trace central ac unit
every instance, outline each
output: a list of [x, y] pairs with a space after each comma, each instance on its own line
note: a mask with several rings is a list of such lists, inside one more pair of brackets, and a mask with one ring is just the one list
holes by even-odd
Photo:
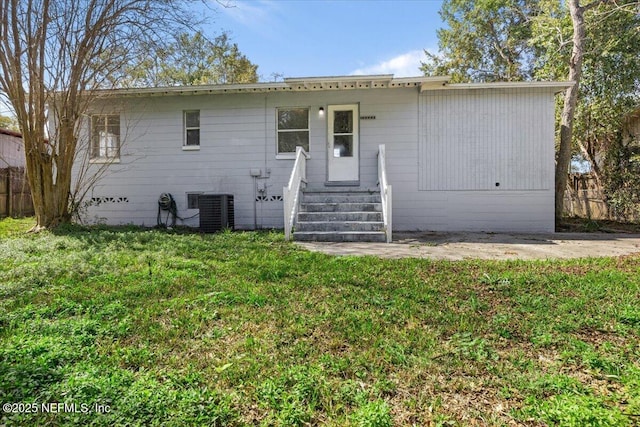
[[198, 196], [200, 227], [201, 232], [210, 233], [220, 231], [224, 229], [234, 229], [234, 196], [229, 194], [202, 194]]

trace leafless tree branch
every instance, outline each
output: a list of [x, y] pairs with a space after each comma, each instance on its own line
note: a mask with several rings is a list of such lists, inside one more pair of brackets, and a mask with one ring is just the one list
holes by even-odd
[[[189, 3], [178, 0], [0, 0], [0, 88], [6, 95], [16, 116], [24, 139], [28, 178], [31, 186], [38, 227], [47, 227], [70, 218], [70, 206], [78, 205], [74, 198], [83, 193], [71, 189], [74, 161], [78, 147], [83, 118], [91, 113], [89, 107], [99, 90], [117, 86], [122, 80], [124, 66], [153, 53], [150, 48], [161, 45], [163, 39], [200, 23], [189, 10]], [[44, 133], [48, 124], [56, 124], [49, 127], [51, 134]]]

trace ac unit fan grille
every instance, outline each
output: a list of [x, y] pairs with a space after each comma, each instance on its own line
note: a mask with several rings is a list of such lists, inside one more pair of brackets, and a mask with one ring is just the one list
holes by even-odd
[[234, 200], [233, 195], [223, 194], [209, 195], [211, 194], [201, 194], [198, 199], [200, 224], [200, 230], [206, 233], [211, 233], [227, 229], [234, 229]]

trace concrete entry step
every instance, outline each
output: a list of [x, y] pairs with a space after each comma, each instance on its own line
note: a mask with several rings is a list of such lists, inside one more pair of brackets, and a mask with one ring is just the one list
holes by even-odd
[[333, 202], [311, 202], [313, 203], [303, 202], [300, 207], [300, 212], [353, 212], [376, 211], [380, 212], [382, 210], [381, 203], [375, 203], [371, 202], [367, 203], [363, 202], [359, 203], [347, 202], [343, 203]]
[[304, 191], [308, 193], [360, 193], [379, 194], [379, 189], [376, 187], [364, 187], [342, 186], [314, 186], [313, 185], [305, 187]]
[[348, 242], [386, 242], [384, 228], [381, 199], [378, 191], [370, 189], [338, 188], [316, 189], [304, 189], [302, 196], [293, 235], [294, 240], [301, 241]]
[[382, 231], [370, 231], [348, 232], [325, 231], [325, 232], [314, 231], [310, 232], [299, 232], [297, 231], [293, 233], [294, 240], [299, 241], [333, 242], [386, 242], [386, 234]]
[[311, 193], [303, 192], [302, 203], [380, 203], [380, 194], [358, 193]]
[[383, 222], [365, 221], [301, 221], [296, 226], [296, 231], [304, 232], [319, 231], [325, 232], [332, 231], [338, 232], [355, 231], [384, 231], [384, 226]]
[[364, 211], [358, 212], [349, 212], [340, 211], [336, 212], [298, 212], [298, 222], [315, 221], [331, 221], [335, 222], [350, 221], [362, 221], [360, 222], [368, 221], [379, 222], [383, 220], [381, 212]]

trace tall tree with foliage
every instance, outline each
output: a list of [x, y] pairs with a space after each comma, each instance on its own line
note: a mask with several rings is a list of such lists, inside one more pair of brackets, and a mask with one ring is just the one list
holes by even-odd
[[223, 34], [211, 40], [204, 36], [200, 31], [192, 34], [185, 32], [179, 34], [173, 42], [157, 50], [157, 55], [153, 57], [146, 56], [139, 62], [128, 69], [128, 76], [127, 85], [132, 86], [153, 87], [183, 85], [253, 83], [258, 81], [257, 66], [239, 51], [237, 44], [231, 42], [227, 34]]
[[613, 187], [606, 182], [619, 175], [616, 166], [623, 163], [607, 161], [606, 157], [618, 157], [620, 152], [616, 147], [625, 118], [637, 106], [640, 99], [640, 18], [637, 0], [596, 0], [584, 3], [579, 0], [567, 0], [566, 5], [554, 0], [541, 0], [540, 5], [543, 12], [532, 20], [534, 38], [530, 42], [538, 48], [534, 77], [540, 79], [567, 79], [577, 83], [565, 93], [560, 119], [560, 135], [556, 158], [556, 201], [555, 205], [557, 222], [561, 219], [570, 161], [573, 153], [577, 153], [590, 162], [593, 174], [610, 201], [614, 200]]
[[573, 29], [572, 42], [572, 51], [569, 63], [568, 80], [575, 83], [566, 90], [560, 122], [560, 140], [556, 156], [555, 183], [555, 213], [556, 223], [560, 223], [564, 210], [564, 198], [568, 177], [567, 173], [571, 159], [571, 146], [575, 114], [578, 100], [578, 96], [582, 74], [582, 67], [585, 50], [585, 26], [584, 15], [586, 8], [580, 5], [580, 0], [567, 0]]
[[[70, 219], [70, 206], [72, 171], [79, 141], [83, 117], [97, 90], [114, 87], [124, 67], [144, 55], [152, 55], [147, 46], [160, 46], [162, 40], [196, 24], [186, 1], [178, 0], [0, 0], [0, 90], [14, 110], [25, 144], [26, 168], [31, 190], [37, 223], [34, 229], [53, 226]], [[46, 130], [48, 122], [54, 124], [48, 135]]]
[[429, 75], [451, 75], [454, 82], [475, 81], [479, 82], [502, 81], [518, 81], [532, 78], [532, 60], [534, 56], [533, 47], [527, 42], [531, 37], [530, 17], [537, 13], [535, 9], [537, 2], [530, 0], [445, 0], [440, 11], [441, 18], [447, 27], [438, 30], [440, 54], [426, 52], [427, 58], [422, 67], [423, 72]]
[[[638, 81], [640, 74], [640, 43], [638, 2], [630, 0], [594, 0], [584, 4], [579, 0], [480, 0], [473, 2], [446, 0], [443, 4], [441, 15], [450, 28], [439, 31], [441, 57], [428, 53], [423, 69], [426, 74], [452, 74], [455, 81], [487, 81], [496, 80], [485, 76], [495, 76], [502, 80], [575, 80], [575, 85], [566, 91], [560, 117], [560, 132], [556, 160], [556, 219], [561, 219], [569, 165], [574, 146], [578, 147], [598, 172], [598, 160], [607, 149], [607, 140], [618, 130], [625, 115], [638, 100]], [[502, 38], [496, 37], [496, 20], [503, 23]]]
[[0, 128], [7, 129], [15, 131], [19, 131], [19, 128], [14, 118], [8, 116], [4, 116], [0, 115]]

